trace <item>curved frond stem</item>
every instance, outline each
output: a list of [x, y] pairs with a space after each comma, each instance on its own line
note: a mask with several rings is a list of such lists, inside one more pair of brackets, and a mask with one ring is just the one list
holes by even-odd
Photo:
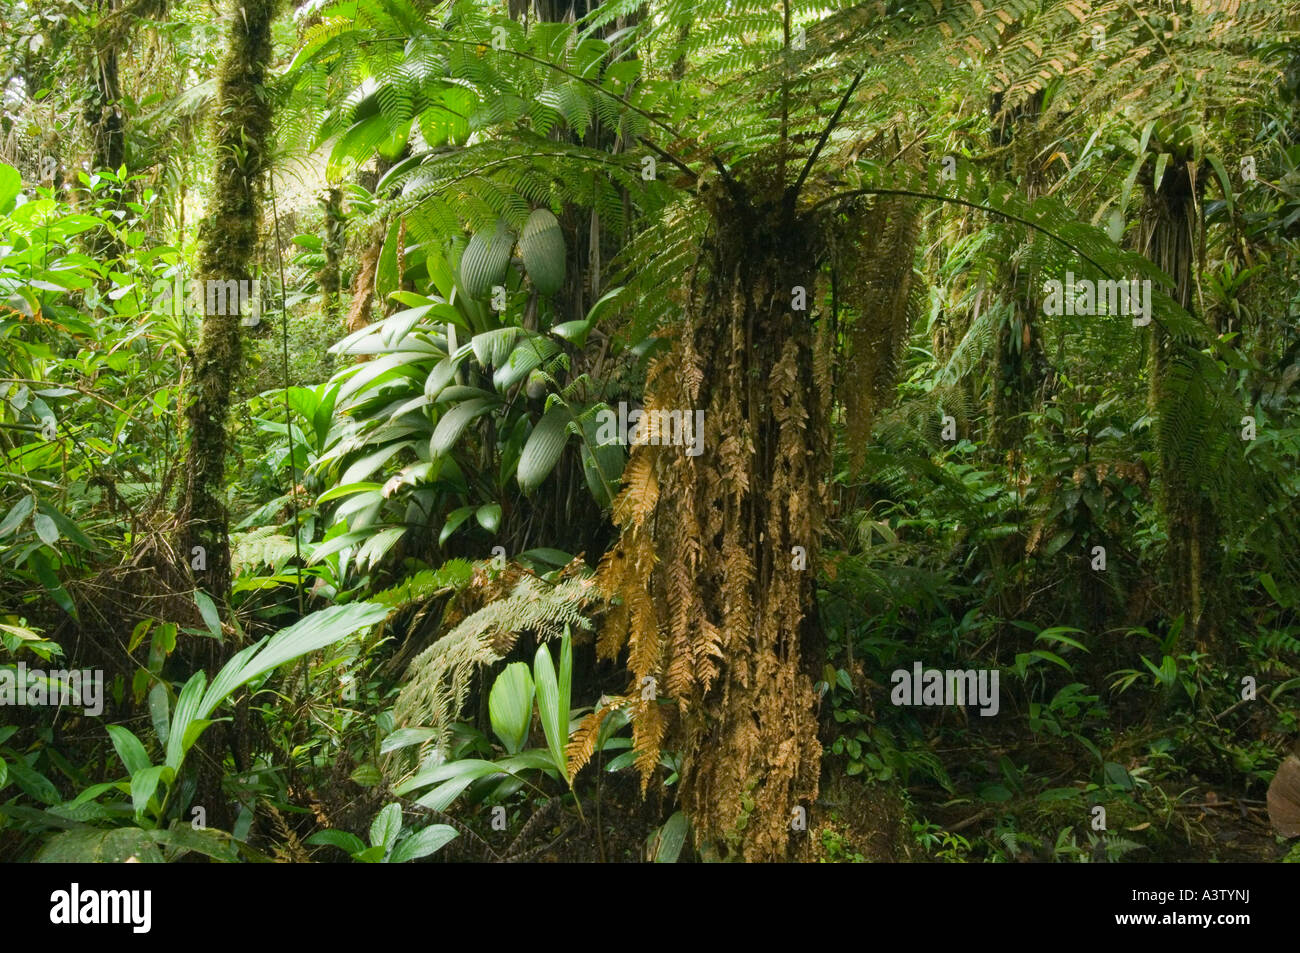
[[1039, 223], [1000, 209], [969, 200], [941, 194], [908, 189], [874, 188], [868, 187], [835, 194], [815, 203], [809, 211], [812, 211], [857, 197], [869, 195], [889, 195], [932, 200], [961, 206], [985, 212], [1026, 226], [1056, 241], [1076, 254], [1096, 268], [1110, 280], [1114, 277], [1107, 268], [1074, 244]]
[[853, 94], [860, 83], [864, 74], [864, 70], [859, 70], [841, 99], [836, 110], [822, 132], [815, 147], [805, 163], [799, 176], [787, 195], [787, 203], [791, 210], [810, 172], [823, 149], [830, 135], [836, 127]]

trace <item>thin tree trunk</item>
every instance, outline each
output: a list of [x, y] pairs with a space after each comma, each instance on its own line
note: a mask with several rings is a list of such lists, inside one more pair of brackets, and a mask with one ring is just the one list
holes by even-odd
[[[996, 449], [1018, 455], [1027, 430], [1024, 416], [1035, 404], [1048, 373], [1048, 364], [1042, 345], [1037, 276], [1031, 276], [1023, 292], [1018, 291], [1020, 278], [1008, 245], [1006, 263], [1000, 274], [1000, 290], [1011, 303], [1012, 310], [998, 329], [995, 347], [997, 367], [992, 387], [988, 427], [990, 441]], [[1009, 179], [1023, 191], [1026, 199], [1032, 201], [1043, 191], [1048, 183], [1039, 166], [1040, 134], [1039, 126], [1043, 96], [1040, 91], [1009, 112], [1001, 111], [999, 94], [993, 97], [995, 120], [1000, 120], [993, 133], [993, 145], [1011, 148]]]
[[345, 228], [346, 220], [342, 206], [342, 190], [338, 187], [330, 187], [320, 201], [324, 214], [322, 248], [325, 261], [319, 275], [319, 281], [322, 298], [322, 312], [331, 324], [337, 323], [339, 316], [339, 294], [341, 289], [340, 268], [345, 242]]
[[[96, 34], [89, 71], [91, 75], [90, 90], [83, 113], [90, 133], [92, 170], [109, 170], [115, 175], [125, 164], [125, 131], [121, 109], [121, 94], [119, 72], [119, 44], [124, 41], [123, 35], [111, 28]], [[91, 252], [98, 258], [113, 259], [120, 257], [123, 250], [120, 242], [104, 228], [93, 232]], [[106, 18], [113, 14], [116, 6], [115, 0], [109, 0], [101, 5], [100, 16]], [[119, 201], [125, 202], [128, 198], [124, 193]]]
[[[228, 45], [221, 64], [213, 133], [215, 164], [212, 205], [200, 228], [197, 274], [204, 288], [208, 282], [250, 280], [261, 222], [260, 179], [265, 167], [271, 116], [263, 87], [271, 54], [270, 28], [274, 12], [273, 0], [231, 1]], [[195, 575], [199, 585], [221, 602], [230, 591], [225, 475], [228, 438], [226, 427], [230, 400], [241, 367], [242, 347], [239, 314], [210, 314], [207, 294], [199, 347], [195, 355], [190, 401], [186, 411], [190, 434], [184, 498], [180, 509], [185, 528], [185, 553], [207, 566]]]
[[[251, 281], [261, 222], [260, 178], [266, 167], [271, 114], [264, 87], [272, 53], [271, 28], [275, 10], [274, 0], [231, 0], [228, 42], [219, 70], [213, 134], [215, 162], [212, 204], [200, 227], [197, 270], [201, 288], [209, 288], [208, 282]], [[241, 318], [237, 307], [216, 307], [216, 296], [205, 294], [200, 343], [194, 358], [186, 417], [189, 431], [185, 487], [180, 507], [182, 555], [190, 559], [197, 585], [208, 592], [224, 615], [231, 582], [226, 496], [227, 418], [242, 362]], [[220, 724], [211, 726], [196, 751], [199, 771], [195, 803], [204, 806], [211, 826], [229, 830], [235, 820], [222, 788], [224, 753], [231, 743], [237, 771], [248, 765], [247, 699], [238, 704], [233, 732]], [[192, 671], [203, 667], [213, 675], [231, 654], [231, 643], [204, 638], [185, 648], [184, 659]]]
[[[1171, 443], [1159, 438], [1159, 461], [1174, 609], [1185, 616], [1185, 632], [1198, 646], [1205, 647], [1215, 638], [1217, 602], [1213, 597], [1218, 571], [1218, 520], [1208, 497], [1199, 491], [1195, 469], [1173, 455]], [[1194, 282], [1196, 205], [1192, 176], [1185, 161], [1170, 164], [1158, 192], [1150, 196], [1143, 232], [1143, 253], [1174, 280], [1173, 298], [1186, 310], [1192, 311]], [[1164, 384], [1175, 361], [1178, 346], [1157, 323], [1152, 325], [1150, 351], [1153, 410], [1164, 405], [1157, 419], [1158, 436], [1170, 427], [1179, 410], [1162, 401]]]

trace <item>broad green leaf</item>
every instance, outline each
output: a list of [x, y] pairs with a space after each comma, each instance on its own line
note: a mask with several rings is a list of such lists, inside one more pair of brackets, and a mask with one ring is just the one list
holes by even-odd
[[1072, 646], [1086, 652], [1090, 651], [1082, 643], [1075, 639], [1069, 637], [1064, 633], [1076, 633], [1083, 634], [1081, 629], [1061, 626], [1044, 629], [1035, 636], [1035, 641], [1044, 640], [1058, 642]]
[[533, 710], [534, 686], [527, 664], [523, 662], [514, 662], [507, 666], [495, 680], [489, 698], [489, 716], [494, 731], [509, 754], [515, 754], [522, 750], [527, 740]]
[[425, 828], [415, 833], [397, 845], [390, 858], [391, 863], [404, 863], [424, 857], [436, 852], [459, 835], [458, 831], [449, 825], [437, 824]]
[[491, 230], [483, 230], [473, 235], [462, 254], [460, 269], [467, 294], [474, 298], [485, 298], [491, 293], [493, 286], [504, 283], [512, 249], [515, 243], [515, 237], [505, 220], [501, 218]]
[[1153, 176], [1152, 193], [1158, 193], [1167, 165], [1172, 156], [1167, 152], [1162, 152], [1157, 156]]
[[310, 845], [325, 845], [337, 847], [351, 856], [364, 850], [367, 846], [360, 838], [348, 832], [336, 830], [322, 830], [314, 833], [304, 839], [304, 843]]
[[145, 811], [159, 784], [166, 775], [173, 774], [172, 770], [165, 765], [158, 765], [133, 773], [131, 781], [131, 794], [134, 813], [139, 816]]
[[1128, 206], [1130, 195], [1139, 172], [1146, 159], [1146, 152], [1141, 152], [1137, 156], [1122, 184], [1121, 193], [1120, 206], [1121, 210], [1126, 210]]
[[1036, 649], [1031, 652], [1031, 656], [1051, 662], [1063, 668], [1068, 672], [1072, 672], [1073, 670], [1069, 663], [1056, 654], [1044, 649]]
[[1124, 766], [1115, 762], [1106, 762], [1104, 766], [1104, 772], [1107, 783], [1118, 787], [1124, 790], [1132, 790], [1134, 786], [1131, 776]]
[[1234, 197], [1231, 180], [1221, 159], [1216, 155], [1207, 155], [1206, 159], [1210, 164], [1219, 180], [1229, 214], [1234, 213]]
[[486, 368], [491, 367], [495, 368], [504, 365], [515, 346], [519, 335], [527, 333], [514, 325], [488, 330], [474, 336], [470, 343], [471, 348], [479, 364]]
[[1056, 534], [1044, 549], [1044, 555], [1049, 556], [1054, 555], [1073, 539], [1075, 534], [1074, 530], [1070, 529], [1065, 529]]
[[60, 803], [62, 799], [58, 791], [47, 777], [32, 768], [24, 757], [18, 756], [9, 762], [9, 774], [12, 780], [24, 793], [46, 805], [55, 805]]
[[333, 487], [325, 492], [316, 500], [320, 504], [361, 492], [366, 491], [382, 490], [383, 483], [364, 481], [362, 482], [349, 483]]
[[503, 392], [528, 376], [535, 369], [560, 352], [560, 346], [551, 339], [534, 335], [518, 344], [510, 354], [505, 363], [497, 369], [493, 376], [493, 386]]
[[428, 786], [466, 778], [466, 785], [476, 779], [496, 774], [508, 773], [495, 762], [467, 758], [443, 763], [420, 771], [413, 776], [395, 786], [392, 791], [398, 795], [405, 795]]
[[151, 721], [157, 738], [160, 744], [166, 747], [169, 736], [169, 703], [168, 688], [163, 682], [156, 682], [150, 690], [148, 696], [148, 703]]
[[369, 833], [369, 838], [371, 846], [383, 847], [386, 852], [391, 849], [401, 831], [403, 823], [401, 804], [394, 802], [387, 805], [378, 812], [371, 825]]
[[151, 766], [150, 760], [142, 744], [130, 730], [122, 726], [116, 725], [109, 725], [107, 729], [114, 748], [125, 767], [129, 775], [133, 776]]
[[412, 448], [416, 445], [416, 441], [395, 441], [380, 447], [374, 451], [361, 457], [349, 466], [340, 478], [340, 483], [355, 486], [362, 485], [360, 481], [368, 480], [387, 460], [404, 449]]
[[430, 399], [436, 399], [454, 378], [460, 362], [448, 357], [439, 362], [430, 372], [425, 382], [424, 395]]
[[60, 533], [53, 519], [44, 513], [36, 513], [33, 519], [33, 524], [38, 537], [46, 544], [52, 546], [60, 539]]
[[1267, 572], [1263, 572], [1260, 576], [1260, 581], [1263, 587], [1270, 597], [1280, 605], [1286, 606], [1287, 604], [1282, 597], [1274, 579], [1271, 574]]
[[539, 713], [550, 754], [564, 779], [568, 782], [568, 772], [565, 748], [568, 738], [568, 705], [571, 675], [571, 648], [566, 626], [566, 634], [561, 641], [561, 661], [560, 674], [558, 678], [551, 657], [548, 645], [544, 643], [538, 647], [534, 662], [534, 679]]
[[440, 418], [430, 441], [430, 451], [435, 456], [444, 456], [450, 451], [470, 422], [485, 413], [498, 403], [496, 399], [480, 398], [468, 400], [455, 406]]
[[371, 567], [379, 563], [386, 554], [406, 533], [406, 527], [394, 527], [381, 530], [373, 534], [357, 554], [357, 562], [359, 566]]
[[430, 728], [403, 728], [393, 732], [386, 737], [380, 746], [380, 754], [385, 754], [415, 744], [421, 744], [437, 736], [437, 730]]
[[11, 205], [20, 192], [22, 187], [21, 174], [13, 167], [6, 164], [0, 164], [0, 213], [6, 212], [10, 209]]
[[250, 659], [243, 651], [232, 659], [213, 680], [198, 710], [199, 716], [205, 718], [236, 689], [255, 678], [303, 655], [320, 649], [384, 619], [389, 611], [387, 607], [373, 603], [363, 602], [339, 606], [331, 606], [311, 614], [273, 636], [265, 645]]
[[480, 526], [490, 533], [495, 533], [499, 527], [502, 509], [500, 503], [488, 503], [479, 507], [476, 511], [476, 518]]
[[343, 533], [326, 540], [311, 550], [311, 554], [308, 563], [315, 564], [341, 551], [363, 543], [371, 537], [373, 530], [368, 528]]
[[209, 595], [200, 589], [196, 589], [194, 593], [194, 599], [206, 627], [210, 633], [220, 639], [222, 635], [221, 621], [215, 604]]
[[458, 509], [449, 514], [439, 537], [439, 546], [443, 545], [446, 541], [456, 530], [474, 511], [474, 507], [465, 506]]
[[183, 820], [176, 820], [168, 830], [158, 830], [152, 832], [155, 841], [169, 853], [168, 860], [174, 860], [187, 853], [198, 853], [221, 862], [233, 863], [239, 861], [239, 855], [229, 833], [211, 828], [194, 829], [191, 824]]
[[542, 296], [549, 297], [563, 286], [566, 270], [566, 247], [560, 223], [548, 209], [538, 209], [532, 212], [519, 238], [519, 250], [527, 273]]
[[656, 863], [676, 863], [685, 841], [689, 826], [689, 822], [683, 812], [677, 810], [665, 823], [659, 831], [657, 838], [657, 845], [654, 859]]
[[131, 860], [143, 863], [162, 863], [164, 858], [155, 844], [152, 832], [136, 827], [127, 827], [107, 830], [88, 828], [66, 831], [49, 838], [38, 853], [36, 859], [37, 863], [122, 863]]
[[33, 511], [35, 507], [35, 498], [29, 495], [22, 498], [12, 507], [0, 525], [0, 538], [13, 532]]
[[578, 347], [584, 347], [587, 335], [591, 332], [591, 324], [586, 320], [573, 320], [555, 325], [551, 329], [551, 334], [568, 341]]
[[520, 487], [527, 493], [537, 488], [553, 470], [561, 455], [568, 440], [568, 425], [572, 418], [571, 412], [563, 404], [556, 404], [547, 411], [531, 432], [520, 456], [517, 471], [517, 477]]
[[183, 740], [191, 723], [196, 719], [198, 710], [206, 685], [206, 674], [200, 670], [192, 676], [183, 688], [178, 698], [171, 722], [170, 732], [166, 746], [166, 764], [178, 772], [186, 750], [183, 746]]

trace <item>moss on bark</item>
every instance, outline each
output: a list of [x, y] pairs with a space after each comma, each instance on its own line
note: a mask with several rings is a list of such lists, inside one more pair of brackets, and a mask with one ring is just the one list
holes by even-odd
[[[260, 181], [267, 164], [272, 116], [264, 83], [272, 55], [271, 26], [276, 11], [273, 0], [232, 0], [227, 16], [228, 43], [220, 65], [212, 133], [215, 161], [211, 205], [200, 227], [196, 272], [200, 282], [249, 280], [256, 255], [261, 219]], [[242, 364], [241, 318], [236, 307], [218, 307], [214, 296], [204, 295], [204, 314], [199, 345], [193, 357], [186, 415], [189, 435], [183, 496], [180, 504], [182, 552], [187, 558], [199, 548], [205, 556], [202, 570], [191, 562], [197, 586], [212, 595], [223, 614], [231, 583], [226, 491], [229, 405]], [[235, 818], [223, 790], [224, 754], [229, 746], [238, 771], [248, 766], [247, 699], [238, 704], [233, 732], [220, 724], [211, 726], [200, 743], [198, 784], [194, 803], [204, 806], [211, 825], [230, 830]], [[215, 673], [233, 652], [233, 643], [200, 638], [182, 650], [187, 668]]]
[[[275, 7], [273, 0], [232, 1], [228, 15], [229, 37], [219, 70], [217, 99], [212, 131], [215, 161], [211, 206], [200, 227], [197, 272], [200, 281], [248, 280], [255, 257], [261, 220], [260, 180], [266, 165], [271, 122], [271, 108], [264, 85], [272, 50], [271, 28]], [[240, 315], [207, 313], [213, 303], [205, 299], [200, 343], [193, 359], [187, 419], [190, 438], [181, 511], [186, 556], [201, 546], [207, 567], [196, 575], [196, 583], [220, 601], [228, 594], [230, 578], [225, 475], [228, 446], [227, 421], [232, 391], [241, 367], [242, 349]]]

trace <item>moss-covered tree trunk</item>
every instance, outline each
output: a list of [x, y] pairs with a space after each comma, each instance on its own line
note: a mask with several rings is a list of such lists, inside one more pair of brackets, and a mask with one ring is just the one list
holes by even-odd
[[318, 277], [321, 292], [322, 314], [332, 326], [338, 323], [340, 317], [341, 261], [345, 246], [345, 233], [346, 219], [342, 204], [342, 188], [330, 187], [325, 192], [320, 201], [323, 213], [322, 248], [324, 263]]
[[[227, 18], [229, 33], [219, 72], [212, 140], [215, 163], [211, 205], [200, 227], [196, 274], [206, 288], [208, 282], [249, 281], [255, 257], [261, 219], [260, 178], [266, 166], [271, 111], [264, 85], [271, 56], [271, 24], [274, 14], [274, 0], [233, 0]], [[186, 483], [180, 511], [184, 528], [184, 555], [191, 558], [198, 585], [222, 601], [229, 591], [230, 571], [225, 479], [228, 444], [227, 423], [230, 399], [242, 364], [241, 317], [230, 307], [211, 308], [223, 298], [205, 294], [200, 342], [194, 357], [187, 415], [190, 440], [186, 465]]]
[[669, 352], [650, 371], [645, 404], [648, 411], [681, 411], [684, 420], [704, 411], [699, 447], [642, 445], [633, 448], [615, 510], [622, 538], [603, 558], [598, 578], [604, 590], [621, 596], [600, 636], [600, 651], [613, 656], [626, 644], [633, 678], [629, 693], [639, 765], [647, 779], [663, 749], [682, 757], [680, 797], [701, 848], [750, 861], [786, 858], [794, 846], [791, 822], [809, 810], [817, 794], [821, 755], [811, 673], [819, 670], [823, 649], [814, 608], [814, 584], [826, 505], [830, 457], [829, 429], [830, 363], [827, 335], [815, 333], [812, 320], [820, 241], [816, 223], [793, 219], [781, 201], [740, 194], [719, 195], [711, 212], [715, 228], [688, 302], [684, 327]]
[[96, 51], [92, 66], [93, 82], [84, 112], [91, 135], [92, 165], [94, 169], [108, 169], [115, 172], [123, 165], [125, 157], [125, 134], [120, 105], [121, 97], [117, 49], [111, 48]]
[[[200, 227], [196, 274], [205, 290], [210, 282], [251, 281], [261, 221], [260, 182], [266, 163], [272, 114], [264, 85], [272, 54], [271, 27], [275, 9], [273, 0], [233, 0], [227, 16], [228, 40], [219, 70], [212, 134], [215, 163], [211, 203]], [[226, 494], [227, 425], [230, 405], [242, 364], [241, 315], [228, 299], [205, 293], [200, 343], [194, 356], [186, 415], [189, 435], [183, 496], [180, 505], [182, 554], [191, 559], [196, 585], [209, 593], [224, 613], [231, 583]], [[204, 807], [210, 826], [229, 830], [235, 820], [222, 788], [224, 753], [232, 741], [237, 770], [248, 764], [247, 704], [245, 699], [237, 707], [234, 728], [214, 724], [199, 745], [199, 776], [194, 803]], [[231, 654], [233, 644], [204, 638], [182, 652], [187, 666], [214, 674]]]

